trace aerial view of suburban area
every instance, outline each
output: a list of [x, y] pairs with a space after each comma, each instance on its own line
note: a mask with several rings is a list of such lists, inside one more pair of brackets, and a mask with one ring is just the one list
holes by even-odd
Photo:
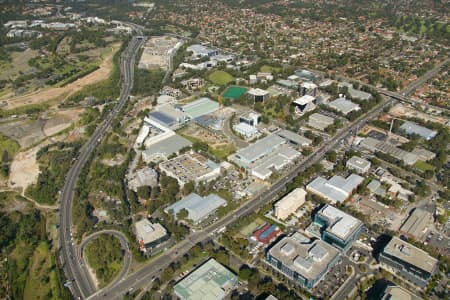
[[320, 299], [343, 300], [444, 300], [450, 298], [450, 0], [30, 0], [20, 1], [0, 0], [0, 300], [67, 300], [71, 299], [108, 300], [269, 300]]

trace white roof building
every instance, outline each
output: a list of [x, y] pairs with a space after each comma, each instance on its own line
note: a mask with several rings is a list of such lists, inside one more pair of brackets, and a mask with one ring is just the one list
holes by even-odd
[[246, 123], [242, 123], [243, 122], [233, 125], [233, 128], [235, 132], [247, 138], [251, 138], [257, 135], [258, 134], [258, 130], [257, 128]]
[[342, 97], [328, 103], [328, 106], [346, 115], [351, 112], [354, 111], [358, 111], [361, 109], [359, 105], [348, 100], [343, 97]]
[[364, 180], [364, 178], [360, 176], [352, 173], [349, 177], [345, 178], [338, 176], [334, 176], [328, 180], [320, 176], [315, 179], [307, 185], [306, 189], [311, 192], [320, 196], [328, 200], [334, 204], [337, 202], [341, 202], [347, 199], [352, 193]]
[[349, 169], [354, 170], [361, 174], [366, 173], [369, 171], [371, 164], [368, 160], [362, 158], [357, 156], [353, 156], [347, 161], [346, 166]]
[[147, 219], [143, 219], [135, 223], [134, 227], [135, 227], [136, 236], [140, 244], [141, 251], [145, 251], [149, 247], [153, 247], [167, 237], [167, 232], [165, 228], [161, 224], [157, 223], [152, 223]]
[[275, 214], [276, 218], [281, 220], [285, 220], [288, 216], [296, 211], [300, 207], [305, 203], [306, 191], [301, 188], [297, 188], [293, 190], [293, 191], [277, 202], [276, 202], [274, 206]]

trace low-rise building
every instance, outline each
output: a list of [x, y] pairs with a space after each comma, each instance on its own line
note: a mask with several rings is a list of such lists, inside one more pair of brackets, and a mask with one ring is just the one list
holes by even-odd
[[338, 111], [345, 115], [353, 111], [358, 111], [361, 109], [359, 105], [348, 100], [343, 97], [341, 97], [337, 99], [328, 103], [328, 107], [329, 106], [337, 111]]
[[399, 229], [400, 233], [404, 234], [405, 236], [412, 237], [418, 240], [422, 239], [426, 234], [430, 227], [433, 223], [434, 219], [433, 218], [433, 214], [427, 211], [420, 208], [415, 208], [413, 212], [409, 216]]
[[179, 300], [205, 300], [209, 299], [220, 300], [224, 299], [238, 284], [238, 277], [229, 270], [220, 264], [214, 259], [210, 259], [178, 282], [174, 287], [174, 291]]
[[212, 113], [218, 110], [220, 107], [219, 103], [210, 99], [206, 97], [204, 97], [199, 99], [182, 106], [181, 107], [181, 111], [182, 111], [187, 115], [188, 115], [190, 119], [195, 119], [202, 116]]
[[239, 122], [241, 123], [245, 123], [252, 126], [257, 126], [261, 121], [261, 114], [254, 112], [247, 112], [249, 113], [242, 114], [239, 118]]
[[313, 114], [309, 116], [308, 122], [308, 126], [318, 130], [324, 131], [326, 128], [334, 123], [334, 119], [331, 117], [329, 117], [319, 113], [313, 113]]
[[356, 174], [352, 174], [346, 178], [337, 175], [332, 177], [328, 180], [320, 176], [315, 179], [307, 185], [306, 190], [320, 196], [328, 200], [334, 204], [338, 202], [342, 202], [349, 198], [354, 190], [364, 181], [364, 178]]
[[255, 102], [263, 102], [268, 98], [270, 94], [265, 90], [258, 88], [253, 88], [247, 91], [247, 95]]
[[314, 110], [316, 107], [315, 102], [316, 104], [316, 99], [314, 96], [308, 95], [304, 95], [292, 102], [295, 108], [295, 112], [299, 114], [301, 114]]
[[322, 240], [340, 249], [345, 250], [350, 248], [353, 242], [357, 240], [364, 227], [363, 223], [359, 220], [352, 216], [330, 205], [326, 205], [316, 213], [314, 217], [314, 222], [322, 227]]
[[309, 139], [296, 133], [289, 130], [281, 130], [275, 133], [290, 143], [298, 147], [306, 147], [311, 145], [313, 141]]
[[134, 228], [135, 226], [135, 231], [137, 239], [139, 243], [139, 249], [144, 252], [148, 251], [155, 247], [169, 238], [169, 236], [165, 228], [161, 224], [157, 223], [152, 223], [146, 218], [135, 223]]
[[294, 189], [294, 190], [277, 202], [275, 203], [274, 207], [274, 211], [275, 217], [281, 220], [285, 220], [287, 218], [292, 214], [305, 203], [306, 193], [305, 189], [299, 188]]
[[401, 125], [399, 129], [404, 131], [405, 133], [409, 135], [414, 134], [418, 135], [421, 137], [426, 140], [430, 140], [436, 136], [437, 132], [437, 131], [432, 130], [425, 127], [409, 121], [406, 121]]
[[212, 181], [220, 175], [220, 166], [212, 161], [196, 153], [186, 153], [172, 159], [162, 162], [159, 166], [161, 171], [178, 180], [179, 185], [182, 186], [191, 181], [198, 183], [202, 181]]
[[330, 245], [320, 240], [311, 240], [296, 231], [294, 234], [284, 237], [266, 252], [266, 261], [278, 271], [305, 288], [312, 289], [337, 262], [340, 255], [339, 251]]
[[205, 197], [202, 197], [195, 193], [191, 193], [185, 197], [163, 210], [169, 214], [173, 214], [176, 220], [178, 218], [177, 215], [181, 210], [187, 210], [187, 215], [186, 219], [191, 220], [195, 225], [200, 223], [206, 219], [212, 214], [220, 207], [227, 205], [227, 201], [215, 194], [211, 194]]
[[379, 259], [382, 267], [392, 272], [400, 275], [407, 280], [420, 287], [425, 287], [430, 279], [438, 270], [438, 261], [426, 252], [394, 236], [381, 253]]
[[352, 156], [346, 163], [346, 167], [349, 169], [354, 170], [359, 173], [362, 174], [367, 173], [369, 170], [371, 166], [371, 162], [358, 156]]
[[187, 123], [191, 119], [188, 115], [182, 111], [174, 108], [171, 104], [165, 104], [157, 107], [154, 111], [149, 113], [148, 118], [160, 124], [165, 127], [175, 130]]
[[219, 51], [217, 49], [213, 49], [204, 45], [199, 44], [195, 44], [188, 47], [187, 47], [186, 51], [188, 52], [192, 52], [192, 56], [197, 57], [212, 57], [218, 55], [219, 55]]
[[131, 178], [128, 178], [128, 185], [130, 189], [136, 192], [139, 187], [143, 186], [147, 186], [154, 187], [157, 185], [158, 181], [158, 175], [157, 173], [154, 169], [146, 167], [136, 171]]
[[416, 163], [418, 159], [418, 156], [410, 152], [401, 149], [390, 143], [381, 141], [370, 137], [366, 137], [361, 141], [359, 145], [363, 148], [367, 149], [373, 152], [379, 151], [383, 153], [388, 154], [396, 159], [401, 160], [408, 165], [412, 165]]
[[401, 287], [393, 285], [388, 285], [383, 293], [381, 300], [421, 300], [421, 298], [413, 294], [407, 290]]
[[258, 133], [258, 129], [255, 127], [246, 123], [239, 123], [234, 125], [233, 126], [233, 130], [238, 134], [246, 138], [251, 138], [255, 137]]

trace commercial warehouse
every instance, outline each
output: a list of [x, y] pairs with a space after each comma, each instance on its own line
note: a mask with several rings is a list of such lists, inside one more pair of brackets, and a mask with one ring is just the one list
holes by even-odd
[[317, 113], [313, 113], [310, 117], [309, 115], [308, 124], [308, 126], [318, 130], [324, 131], [326, 128], [334, 123], [334, 119], [330, 117], [326, 116], [322, 114]]
[[177, 202], [163, 210], [166, 211], [164, 212], [173, 214], [176, 219], [178, 213], [183, 209], [187, 210], [188, 214], [187, 219], [191, 220], [194, 224], [198, 224], [205, 220], [209, 216], [215, 212], [219, 207], [226, 206], [227, 204], [226, 200], [215, 194], [211, 194], [205, 197], [202, 197], [195, 193], [191, 193]]
[[342, 97], [328, 103], [328, 106], [344, 114], [345, 115], [353, 111], [358, 111], [361, 109], [359, 105], [352, 102]]
[[182, 300], [207, 300], [211, 299], [218, 300], [224, 299], [233, 289], [237, 287], [238, 279], [236, 275], [220, 264], [214, 259], [210, 259], [195, 270], [193, 271], [180, 281], [174, 286], [174, 291], [177, 297]]
[[266, 260], [270, 265], [289, 278], [293, 280], [305, 288], [312, 289], [337, 262], [340, 255], [339, 251], [330, 245], [320, 240], [316, 240], [312, 241], [298, 232], [295, 233], [282, 239], [267, 251], [266, 256]]
[[400, 233], [401, 233], [409, 237], [413, 237], [418, 240], [423, 238], [434, 221], [433, 214], [425, 210], [419, 208], [415, 208], [413, 212], [409, 216], [399, 229]]
[[290, 143], [299, 147], [301, 147], [310, 146], [312, 142], [313, 141], [296, 133], [288, 130], [281, 130], [275, 133]]
[[334, 204], [338, 202], [342, 202], [349, 198], [354, 190], [364, 181], [364, 178], [356, 174], [352, 174], [346, 178], [336, 175], [328, 180], [323, 177], [319, 176], [307, 185], [306, 190], [310, 192], [320, 196], [328, 200]]
[[415, 134], [419, 135], [421, 137], [426, 140], [430, 140], [436, 136], [437, 135], [437, 131], [432, 130], [414, 123], [412, 122], [406, 121], [401, 125], [399, 129], [405, 131], [407, 135]]
[[399, 160], [401, 160], [408, 165], [412, 165], [416, 163], [419, 158], [418, 156], [410, 152], [401, 149], [387, 142], [380, 141], [376, 139], [369, 137], [365, 137], [359, 145], [363, 148], [367, 149], [373, 152], [378, 151], [389, 155]]
[[220, 106], [219, 103], [208, 98], [204, 97], [182, 106], [181, 107], [181, 111], [182, 111], [187, 115], [188, 115], [190, 119], [195, 119], [202, 116], [212, 113], [218, 110]]

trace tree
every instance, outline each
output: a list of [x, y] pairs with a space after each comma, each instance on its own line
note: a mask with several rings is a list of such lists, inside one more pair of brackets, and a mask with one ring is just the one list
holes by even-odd
[[190, 181], [185, 184], [184, 183], [183, 190], [183, 195], [187, 195], [193, 192], [194, 192], [195, 188], [195, 182], [191, 180], [192, 181]]
[[244, 265], [240, 268], [239, 273], [239, 278], [245, 281], [248, 281], [250, 277], [251, 277], [253, 272], [252, 271], [247, 265]]
[[141, 186], [137, 188], [137, 193], [139, 197], [139, 198], [144, 199], [149, 199], [151, 195], [152, 190], [150, 186]]
[[180, 210], [177, 214], [177, 219], [179, 220], [183, 220], [187, 218], [189, 213], [188, 213], [187, 209], [184, 208]]
[[337, 155], [335, 151], [334, 150], [330, 150], [332, 151], [328, 151], [326, 154], [326, 157], [328, 161], [333, 162], [335, 162], [337, 158]]

